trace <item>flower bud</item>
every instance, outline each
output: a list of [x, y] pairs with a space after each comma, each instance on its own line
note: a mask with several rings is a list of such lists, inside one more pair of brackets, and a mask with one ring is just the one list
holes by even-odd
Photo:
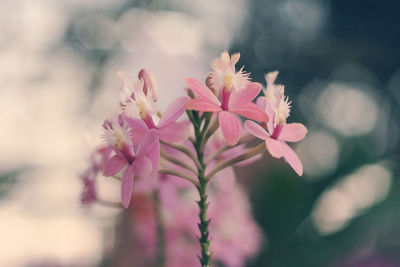
[[139, 79], [143, 79], [144, 82], [143, 91], [146, 96], [149, 94], [150, 94], [153, 101], [157, 101], [158, 95], [158, 87], [155, 75], [154, 74], [154, 73], [149, 70], [145, 69], [143, 69], [139, 72], [138, 77]]

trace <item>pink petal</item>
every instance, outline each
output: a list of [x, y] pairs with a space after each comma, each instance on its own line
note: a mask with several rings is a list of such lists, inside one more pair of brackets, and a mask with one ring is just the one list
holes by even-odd
[[269, 102], [266, 102], [265, 111], [268, 117], [269, 117], [269, 121], [267, 123], [267, 128], [269, 133], [272, 134], [273, 132], [273, 128], [275, 117], [275, 110]]
[[[154, 73], [149, 70], [145, 69], [143, 69], [139, 72], [138, 77], [139, 79], [143, 79], [144, 81], [143, 91], [146, 96], [150, 93], [152, 94], [152, 97], [154, 101], [157, 101], [158, 95], [158, 87], [156, 78], [154, 74]], [[151, 92], [148, 91], [152, 90], [151, 91]]]
[[124, 157], [120, 155], [115, 155], [110, 159], [106, 161], [104, 168], [104, 176], [112, 176], [118, 173], [119, 172], [128, 164], [125, 158], [126, 157]]
[[206, 99], [210, 102], [218, 106], [222, 105], [221, 104], [217, 97], [213, 94], [211, 90], [202, 83], [199, 81], [193, 78], [186, 78], [186, 81], [189, 87], [197, 94], [201, 97]]
[[131, 129], [131, 138], [133, 145], [137, 145], [141, 140], [143, 137], [149, 130], [146, 124], [143, 120], [139, 119], [135, 119], [127, 117], [125, 119]]
[[152, 147], [154, 143], [158, 141], [157, 132], [157, 131], [153, 129], [154, 130], [150, 130], [141, 140], [138, 146], [137, 152], [137, 156], [147, 153]]
[[270, 137], [269, 136], [265, 129], [254, 121], [246, 120], [244, 124], [244, 127], [253, 135], [263, 140], [264, 140]]
[[284, 155], [285, 160], [286, 160], [299, 176], [302, 176], [303, 172], [303, 168], [302, 164], [300, 160], [294, 151], [284, 142], [280, 142], [282, 145], [282, 147]]
[[250, 119], [262, 122], [267, 122], [269, 119], [266, 113], [254, 103], [248, 103], [238, 106], [233, 106], [228, 110], [230, 111], [247, 118]]
[[230, 105], [235, 106], [246, 104], [250, 102], [258, 95], [261, 90], [262, 86], [260, 83], [252, 82], [248, 83], [247, 87], [244, 89], [238, 92], [232, 92], [232, 94], [231, 98]]
[[188, 97], [180, 97], [171, 103], [165, 111], [158, 124], [159, 128], [177, 120], [185, 111], [185, 103], [189, 100]]
[[235, 145], [238, 141], [240, 137], [241, 125], [241, 123], [237, 116], [227, 111], [221, 111], [219, 114], [219, 123], [224, 137], [228, 145]]
[[151, 174], [152, 172], [152, 163], [145, 155], [137, 157], [132, 163], [131, 168], [132, 173], [139, 176], [147, 176]]
[[160, 149], [160, 144], [158, 140], [157, 140], [146, 154], [146, 157], [150, 160], [152, 167], [151, 176], [155, 176], [157, 174], [158, 170], [159, 163]]
[[201, 111], [210, 112], [214, 112], [222, 110], [220, 106], [215, 104], [207, 99], [203, 98], [199, 97], [201, 98], [197, 98], [189, 100], [185, 105], [187, 109], [192, 110], [190, 109]]
[[125, 171], [121, 185], [121, 198], [123, 206], [126, 208], [129, 206], [130, 200], [132, 195], [133, 187], [133, 181], [134, 175], [132, 170], [132, 166], [129, 165], [126, 169]]
[[225, 193], [231, 193], [234, 188], [236, 185], [236, 176], [232, 167], [230, 167], [222, 170], [218, 173], [216, 179], [215, 180], [217, 185], [219, 189], [220, 190]]
[[258, 106], [263, 110], [265, 110], [266, 104], [266, 98], [263, 96], [261, 96], [257, 98], [256, 102], [257, 106]]
[[187, 126], [189, 126], [187, 122], [173, 122], [166, 125], [166, 126], [159, 129], [159, 135], [160, 139], [166, 142], [170, 142], [175, 143], [173, 142], [178, 142], [186, 138], [187, 138], [190, 133], [190, 128]]
[[290, 142], [297, 142], [303, 139], [307, 133], [307, 129], [303, 124], [299, 123], [289, 123], [284, 126], [280, 135], [279, 139]]
[[268, 151], [271, 155], [272, 156], [276, 158], [281, 158], [284, 154], [284, 152], [282, 146], [283, 142], [281, 142], [271, 138], [268, 138], [264, 141], [266, 141], [266, 146]]

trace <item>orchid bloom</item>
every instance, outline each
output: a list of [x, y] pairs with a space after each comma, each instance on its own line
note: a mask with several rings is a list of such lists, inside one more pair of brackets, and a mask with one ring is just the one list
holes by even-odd
[[121, 190], [121, 195], [122, 203], [125, 208], [129, 206], [133, 187], [133, 181], [135, 176], [148, 176], [152, 174], [154, 168], [159, 167], [154, 165], [151, 160], [155, 145], [156, 138], [154, 133], [152, 130], [143, 136], [137, 146], [133, 146], [131, 131], [126, 121], [120, 116], [118, 118], [112, 121], [106, 121], [104, 125], [104, 138], [109, 146], [116, 154], [105, 162], [104, 171], [104, 176], [113, 176], [115, 175], [124, 169]]
[[157, 86], [154, 80], [154, 75], [150, 71], [146, 70], [142, 70], [139, 74], [139, 78], [135, 82], [130, 82], [126, 79], [126, 75], [122, 72], [117, 73], [122, 81], [121, 96], [121, 105], [125, 113], [132, 117], [139, 118], [143, 119], [149, 127], [154, 126], [153, 115], [157, 114], [158, 110], [157, 99]]
[[[162, 115], [160, 120], [156, 124], [153, 119], [145, 120], [137, 119], [129, 114], [127, 114], [127, 120], [129, 124], [133, 131], [133, 135], [142, 135], [150, 130], [154, 130], [157, 134], [160, 139], [166, 142], [176, 142], [180, 141], [185, 138], [189, 134], [187, 124], [186, 122], [179, 122], [175, 121], [185, 112], [185, 104], [189, 99], [186, 97], [180, 97], [170, 104]], [[152, 123], [147, 123], [150, 121]]]
[[96, 184], [96, 180], [97, 172], [94, 176], [88, 173], [85, 173], [81, 178], [84, 186], [83, 191], [81, 195], [81, 203], [85, 205], [95, 201], [97, 200]]
[[88, 204], [98, 200], [97, 196], [96, 185], [96, 181], [98, 173], [100, 172], [104, 164], [105, 159], [108, 157], [109, 150], [103, 146], [94, 151], [94, 153], [92, 153], [90, 158], [91, 164], [89, 167], [81, 176], [82, 181], [84, 186], [83, 191], [81, 195], [81, 204]]
[[[296, 154], [285, 142], [297, 142], [304, 139], [308, 129], [302, 124], [298, 123], [286, 123], [286, 120], [290, 113], [290, 102], [284, 96], [283, 86], [279, 86], [272, 84], [275, 79], [269, 80], [267, 78], [268, 87], [267, 85], [266, 97], [260, 97], [257, 102], [261, 106], [266, 110], [267, 114], [273, 118], [273, 121], [268, 122], [264, 127], [253, 121], [246, 121], [244, 127], [253, 135], [265, 141], [267, 149], [272, 156], [276, 158], [284, 157], [285, 159], [300, 177], [303, 173], [303, 167], [300, 160]], [[269, 96], [279, 96], [276, 98], [272, 98]], [[266, 77], [272, 77], [267, 75]]]
[[211, 64], [213, 71], [210, 75], [210, 82], [214, 89], [218, 92], [224, 88], [229, 91], [232, 89], [238, 91], [244, 89], [249, 81], [249, 74], [243, 71], [243, 67], [236, 73], [235, 66], [238, 61], [240, 57], [240, 53], [236, 53], [231, 56], [227, 53], [229, 52], [225, 51], [221, 54], [220, 58], [216, 58]]
[[186, 104], [186, 108], [206, 112], [218, 112], [218, 117], [223, 136], [228, 144], [234, 146], [238, 141], [241, 134], [241, 122], [237, 116], [238, 115], [251, 119], [262, 122], [268, 121], [268, 117], [265, 112], [251, 101], [257, 96], [261, 89], [261, 84], [253, 82], [247, 84], [246, 88], [238, 92], [234, 92], [228, 91], [224, 88], [221, 94], [221, 101], [213, 94], [211, 90], [199, 81], [192, 78], [187, 78], [186, 81], [188, 85], [198, 96], [197, 98], [189, 100]]

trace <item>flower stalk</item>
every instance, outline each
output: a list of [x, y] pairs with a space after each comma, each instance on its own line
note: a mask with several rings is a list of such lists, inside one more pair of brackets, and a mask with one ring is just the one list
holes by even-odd
[[[198, 227], [200, 231], [200, 235], [199, 240], [201, 248], [201, 253], [198, 257], [202, 266], [203, 267], [211, 267], [211, 261], [210, 242], [209, 227], [210, 221], [207, 217], [208, 203], [207, 187], [209, 180], [205, 177], [205, 173], [206, 165], [204, 162], [204, 156], [203, 147], [207, 141], [208, 138], [204, 138], [206, 132], [211, 119], [211, 115], [205, 115], [200, 119], [197, 112], [193, 111], [187, 111], [188, 115], [190, 119], [193, 124], [195, 135], [195, 140], [193, 144], [195, 148], [198, 161], [200, 164], [200, 168], [198, 168], [198, 181], [199, 185], [197, 188], [199, 195], [200, 199], [201, 200], [197, 201], [199, 208], [199, 216], [200, 222], [198, 223]], [[203, 117], [205, 120], [202, 130], [201, 127]]]

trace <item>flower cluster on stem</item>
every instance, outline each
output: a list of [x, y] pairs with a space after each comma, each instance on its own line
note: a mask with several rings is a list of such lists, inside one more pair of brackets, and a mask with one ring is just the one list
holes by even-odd
[[[136, 80], [130, 81], [124, 72], [117, 72], [121, 80], [119, 111], [105, 120], [103, 124], [103, 145], [93, 155], [89, 169], [83, 175], [84, 190], [82, 197], [82, 204], [94, 203], [107, 204], [114, 207], [119, 205], [100, 198], [96, 190], [95, 182], [98, 175], [115, 178], [121, 181], [121, 203], [124, 208], [135, 208], [135, 194], [151, 197], [156, 204], [154, 214], [157, 227], [155, 231], [157, 238], [156, 266], [173, 266], [169, 248], [173, 246], [168, 238], [171, 232], [178, 233], [189, 232], [192, 237], [193, 229], [184, 224], [194, 220], [198, 228], [197, 236], [200, 247], [199, 259], [202, 267], [210, 267], [214, 261], [221, 261], [228, 266], [242, 266], [245, 258], [255, 253], [260, 242], [259, 233], [256, 226], [249, 228], [247, 235], [253, 236], [253, 242], [238, 246], [243, 236], [237, 239], [229, 238], [236, 232], [246, 234], [244, 230], [226, 231], [214, 231], [212, 225], [214, 221], [218, 222], [218, 212], [211, 218], [208, 213], [210, 207], [217, 211], [220, 202], [211, 202], [209, 193], [216, 200], [220, 193], [236, 195], [243, 199], [243, 194], [237, 194], [237, 185], [232, 167], [239, 164], [249, 164], [260, 156], [266, 150], [275, 158], [284, 157], [298, 175], [302, 175], [302, 165], [298, 157], [286, 142], [297, 142], [305, 137], [307, 130], [301, 123], [287, 123], [291, 103], [284, 94], [284, 86], [275, 84], [277, 72], [266, 73], [266, 89], [259, 83], [250, 81], [250, 75], [241, 68], [237, 71], [236, 66], [241, 54], [229, 55], [226, 51], [211, 63], [212, 71], [208, 76], [205, 83], [190, 77], [186, 78], [188, 96], [183, 96], [173, 101], [162, 113], [158, 106], [158, 85], [155, 75], [150, 71], [145, 69], [140, 71]], [[191, 188], [197, 190], [198, 219], [186, 217], [180, 221], [175, 221], [175, 225], [168, 224], [168, 214], [176, 210], [173, 205], [179, 206], [182, 213], [186, 206], [181, 204], [182, 196], [173, 190], [183, 187], [178, 180], [183, 181], [186, 192]], [[247, 207], [238, 205], [243, 208], [243, 212], [237, 212], [238, 220], [254, 226]], [[262, 143], [249, 148], [248, 145], [256, 138], [263, 139]], [[222, 256], [221, 250], [226, 254], [226, 247], [236, 252], [228, 257]], [[224, 245], [214, 247], [212, 241]], [[176, 225], [183, 225], [179, 230], [175, 229]], [[230, 242], [218, 242], [226, 239]], [[181, 118], [184, 113], [188, 118]]]

